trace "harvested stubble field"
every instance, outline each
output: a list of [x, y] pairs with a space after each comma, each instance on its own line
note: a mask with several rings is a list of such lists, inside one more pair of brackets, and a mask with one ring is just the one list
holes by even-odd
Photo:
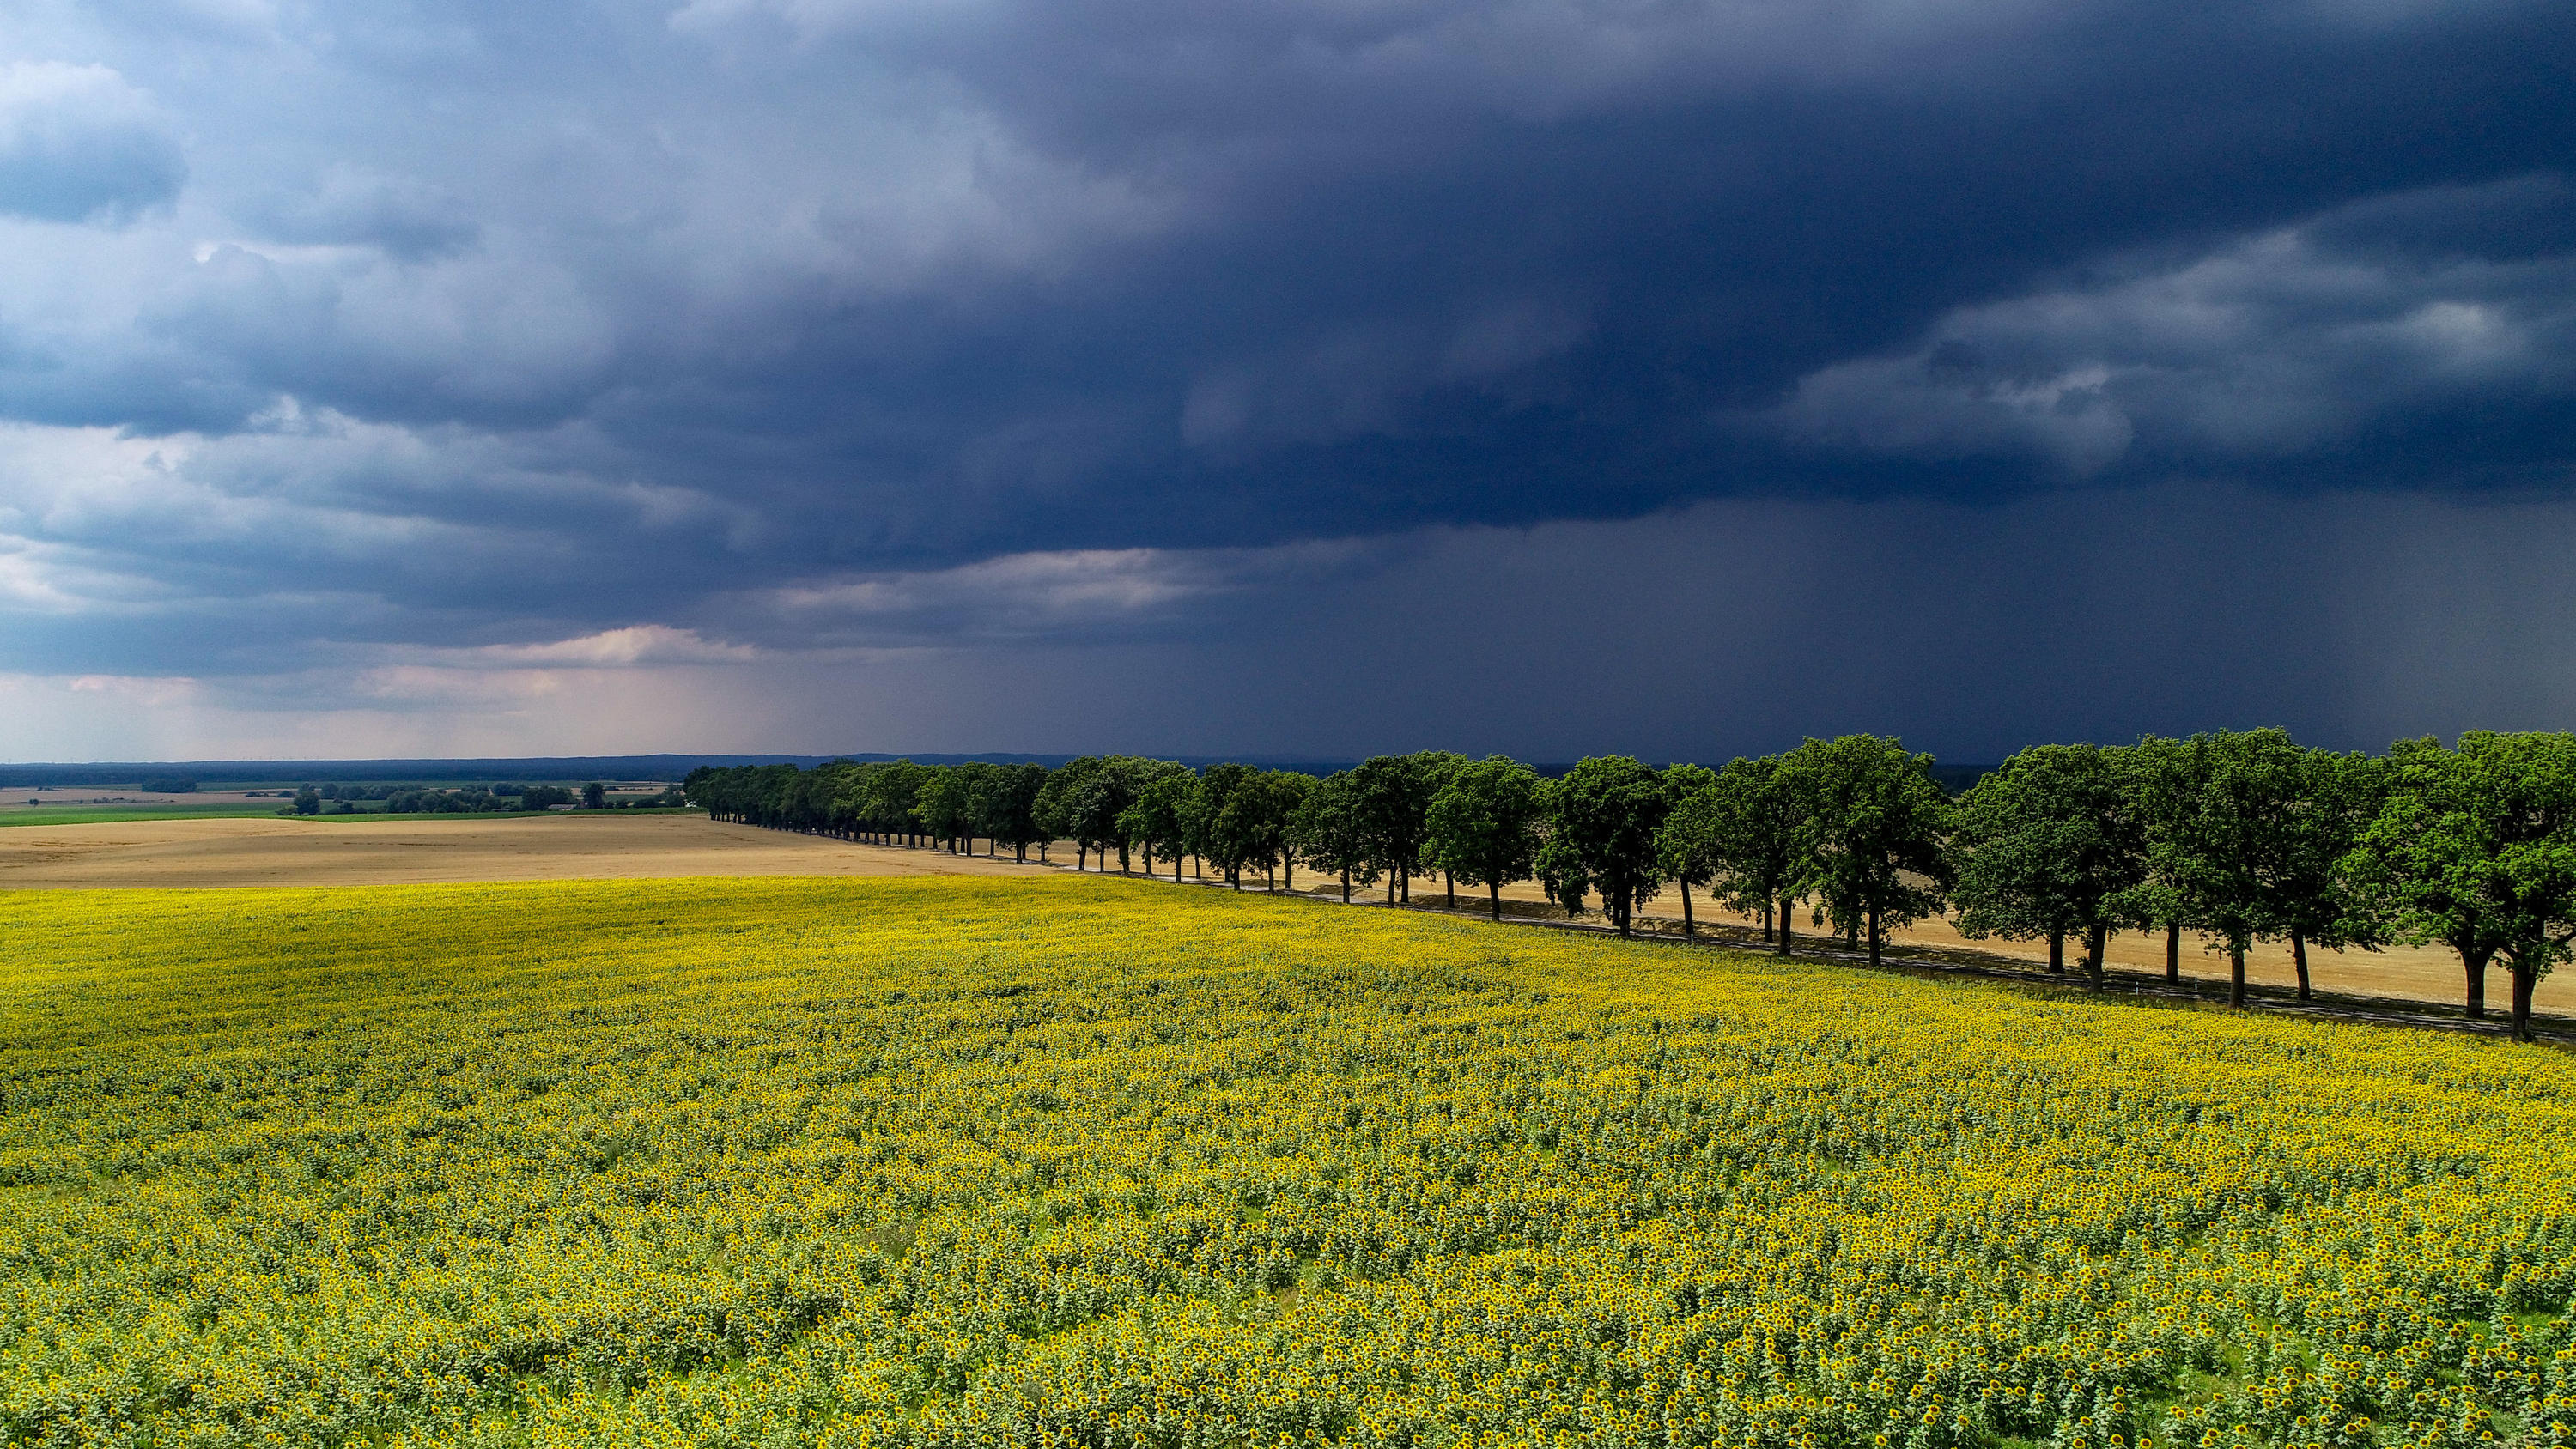
[[465, 815], [349, 820], [302, 818], [158, 820], [0, 829], [0, 889], [289, 887], [712, 876], [1034, 873], [1036, 868], [919, 850], [891, 850], [680, 815], [616, 812], [493, 817]]
[[1932, 1446], [2567, 1444], [2576, 1414], [2576, 1060], [2492, 1042], [2107, 1002], [1061, 875], [1043, 880], [717, 880], [318, 890], [18, 893], [0, 897], [0, 1355], [0, 1437], [33, 1443], [1212, 1445], [1269, 1443]]

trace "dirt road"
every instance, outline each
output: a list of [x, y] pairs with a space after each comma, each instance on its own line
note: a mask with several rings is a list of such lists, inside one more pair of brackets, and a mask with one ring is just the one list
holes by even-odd
[[[2464, 995], [2464, 977], [2456, 956], [2446, 949], [2398, 947], [2377, 952], [2309, 950], [2311, 981], [2316, 990], [2457, 1005]], [[1972, 950], [2044, 963], [2048, 952], [2045, 941], [1966, 940], [1945, 920], [1931, 920], [1889, 933], [1890, 945]], [[2105, 954], [2111, 967], [2161, 974], [2166, 960], [2163, 933], [2114, 935]], [[2247, 957], [2249, 983], [2294, 987], [2296, 978], [2288, 946], [2259, 942]], [[2186, 980], [2225, 982], [2229, 970], [2225, 957], [2204, 950], [2205, 939], [2186, 931], [2180, 954], [2180, 972]], [[2535, 990], [2535, 1010], [2576, 1016], [2576, 968], [2543, 979]], [[2488, 972], [2487, 1001], [2490, 1012], [2502, 1012], [2509, 1007], [2509, 980], [2500, 966]], [[1715, 909], [1704, 895], [1696, 895], [1694, 909], [1697, 920], [1754, 926], [1758, 920]], [[1677, 897], [1669, 890], [1639, 915], [1677, 920], [1681, 912]], [[1545, 894], [1532, 882], [1504, 889], [1506, 901], [1543, 902]], [[1413, 899], [1418, 903], [1443, 898], [1437, 877], [1413, 882]], [[1796, 924], [1799, 937], [1823, 945], [1823, 932], [1802, 912]], [[2081, 944], [2068, 942], [2066, 960], [2070, 974], [2080, 969]], [[1461, 892], [1461, 905], [1470, 904], [1469, 893]], [[1383, 884], [1373, 894], [1383, 897]]]

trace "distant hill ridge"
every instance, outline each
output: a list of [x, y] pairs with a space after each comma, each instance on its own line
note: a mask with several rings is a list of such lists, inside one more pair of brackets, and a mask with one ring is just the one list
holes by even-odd
[[[837, 760], [873, 761], [903, 758], [926, 764], [954, 764], [976, 761], [1041, 764], [1053, 768], [1079, 756], [1009, 752], [892, 754], [857, 752], [827, 755], [757, 755], [671, 754], [557, 757], [425, 759], [124, 761], [0, 764], [0, 789], [46, 786], [132, 785], [145, 776], [193, 778], [202, 785], [220, 782], [382, 781], [677, 780], [694, 768], [784, 764], [807, 768]], [[1276, 759], [1241, 761], [1274, 768], [1337, 769], [1356, 762]], [[1196, 767], [1242, 757], [1181, 757]]]
[[[432, 783], [487, 781], [678, 780], [695, 768], [785, 764], [806, 768], [838, 760], [865, 762], [906, 758], [922, 764], [949, 765], [977, 761], [1060, 766], [1078, 755], [1007, 752], [897, 754], [856, 752], [830, 755], [702, 755], [696, 754], [448, 759], [150, 761], [0, 764], [0, 790], [35, 787], [133, 785], [145, 777], [188, 778], [206, 786], [222, 783], [389, 781]], [[1325, 775], [1359, 762], [1353, 759], [1210, 755], [1166, 757], [1194, 767], [1227, 762]], [[1936, 764], [1933, 776], [1953, 792], [1962, 790], [1993, 765]], [[1553, 777], [1571, 768], [1571, 762], [1530, 762], [1539, 773]]]

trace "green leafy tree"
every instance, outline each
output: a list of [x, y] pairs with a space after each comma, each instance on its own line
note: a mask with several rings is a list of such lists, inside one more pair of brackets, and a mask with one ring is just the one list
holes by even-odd
[[1230, 886], [1241, 890], [1241, 872], [1253, 855], [1253, 842], [1244, 835], [1247, 813], [1234, 802], [1237, 795], [1254, 788], [1259, 772], [1250, 766], [1228, 762], [1207, 767], [1184, 806], [1184, 832], [1192, 852]]
[[2063, 972], [2063, 944], [2070, 933], [2085, 941], [2088, 974], [2100, 986], [2108, 934], [2132, 922], [2138, 892], [2148, 881], [2148, 832], [2139, 812], [2131, 759], [2127, 751], [2086, 744], [2024, 748], [1977, 781], [1960, 802], [1954, 846], [1957, 874], [1958, 930], [1968, 938], [2047, 939], [2051, 973]]
[[1552, 877], [1561, 902], [1569, 891], [1578, 902], [1584, 887], [1601, 893], [1605, 915], [1622, 936], [1631, 934], [1634, 910], [1658, 895], [1663, 879], [1657, 836], [1670, 804], [1658, 773], [1628, 756], [1585, 758], [1546, 791], [1547, 835], [1538, 860], [1542, 875]]
[[932, 767], [917, 790], [913, 808], [914, 817], [932, 844], [957, 853], [957, 840], [964, 830], [969, 808], [969, 782], [960, 769], [952, 767]]
[[[1293, 892], [1296, 855], [1296, 824], [1306, 800], [1317, 784], [1313, 777], [1296, 771], [1273, 770], [1262, 772], [1246, 796], [1247, 811], [1242, 830], [1251, 852], [1247, 859], [1260, 864], [1267, 875], [1275, 869], [1284, 874], [1285, 888]], [[1271, 878], [1273, 890], [1279, 887], [1278, 878]]]
[[2282, 729], [2203, 733], [2185, 741], [2177, 767], [2194, 791], [2150, 844], [2158, 879], [2169, 881], [2190, 918], [2211, 934], [2230, 962], [2230, 1005], [2241, 1006], [2245, 998], [2244, 955], [2256, 939], [2291, 941], [2304, 996], [2307, 992], [2305, 948], [2308, 944], [2367, 944], [2375, 933], [2337, 881], [2337, 870], [2370, 815], [2373, 785], [2361, 763], [2297, 745]]
[[580, 792], [582, 808], [593, 809], [604, 809], [606, 802], [606, 785], [599, 781], [592, 781], [582, 785]]
[[1198, 776], [1185, 767], [1178, 765], [1145, 779], [1119, 821], [1122, 830], [1141, 845], [1150, 872], [1154, 860], [1165, 859], [1173, 865], [1175, 883], [1181, 879], [1181, 864], [1189, 853], [1189, 805], [1199, 786]]
[[870, 775], [881, 768], [880, 761], [866, 764], [844, 763], [830, 770], [829, 783], [830, 796], [828, 808], [837, 831], [844, 839], [859, 840], [866, 838], [872, 826], [866, 816], [867, 782]]
[[1809, 739], [1785, 759], [1781, 768], [1806, 810], [1798, 832], [1801, 877], [1819, 900], [1819, 923], [1827, 913], [1851, 936], [1865, 930], [1870, 961], [1879, 964], [1887, 931], [1939, 912], [1953, 876], [1945, 848], [1954, 811], [1949, 798], [1931, 776], [1932, 756], [1906, 753], [1896, 741], [1865, 734], [1827, 740]]
[[949, 768], [952, 775], [956, 816], [952, 826], [958, 850], [972, 856], [974, 839], [980, 831], [981, 821], [978, 806], [997, 767], [988, 762], [970, 761]]
[[1370, 852], [1370, 864], [1387, 877], [1388, 902], [1409, 901], [1409, 879], [1418, 870], [1428, 833], [1428, 809], [1441, 781], [1431, 759], [1423, 755], [1373, 757], [1350, 770], [1348, 789]]
[[1783, 771], [1783, 756], [1735, 759], [1717, 772], [1708, 789], [1712, 832], [1719, 864], [1712, 888], [1733, 910], [1761, 915], [1767, 940], [1777, 929], [1776, 952], [1787, 957], [1793, 949], [1793, 907], [1800, 880], [1801, 828], [1808, 812], [1794, 773]]
[[1562, 781], [1543, 780], [1540, 801], [1542, 821], [1538, 847], [1534, 857], [1534, 873], [1545, 899], [1560, 906], [1569, 916], [1581, 916], [1592, 886], [1577, 848], [1559, 838], [1556, 798]]
[[1317, 870], [1339, 875], [1343, 904], [1350, 904], [1354, 886], [1367, 887], [1377, 879], [1374, 847], [1350, 773], [1344, 770], [1319, 781], [1301, 802], [1290, 824], [1290, 838], [1299, 858]]
[[970, 813], [980, 831], [991, 841], [994, 856], [1006, 844], [1014, 849], [1015, 859], [1025, 862], [1028, 846], [1042, 839], [1035, 818], [1036, 802], [1049, 774], [1044, 766], [1033, 764], [992, 765], [978, 778], [971, 793]]
[[1134, 802], [1138, 788], [1155, 774], [1172, 767], [1170, 763], [1125, 756], [1099, 757], [1086, 756], [1071, 761], [1051, 774], [1037, 800], [1037, 825], [1050, 838], [1072, 839], [1077, 845], [1077, 869], [1082, 868], [1087, 855], [1099, 855], [1103, 870], [1112, 849], [1118, 853], [1122, 874], [1131, 868], [1129, 853], [1134, 839], [1119, 825], [1120, 817]]
[[857, 839], [858, 823], [850, 796], [849, 782], [863, 767], [850, 760], [829, 761], [805, 773], [813, 799], [819, 830], [840, 839]]
[[2183, 930], [2205, 925], [2192, 914], [2192, 898], [2172, 869], [2178, 856], [2174, 843], [2200, 801], [2208, 755], [2176, 739], [2148, 736], [2129, 749], [2127, 773], [2134, 810], [2145, 834], [2149, 866], [2144, 880], [2132, 890], [2127, 904], [2130, 914], [2150, 929], [2161, 928], [2165, 936], [2165, 974], [2168, 986], [2180, 986], [2180, 947]]
[[[1423, 835], [1414, 860], [1407, 868], [1408, 875], [1439, 868], [1427, 855], [1429, 844], [1428, 804], [1460, 769], [1474, 762], [1463, 756], [1449, 751], [1421, 751], [1406, 757], [1418, 772], [1426, 792], [1424, 799]], [[1445, 909], [1455, 910], [1457, 906], [1456, 891], [1457, 878], [1454, 872], [1443, 870]]]
[[2298, 788], [2294, 744], [2280, 731], [2256, 731], [2242, 736], [2198, 735], [2182, 742], [2181, 770], [2197, 787], [2153, 840], [2156, 874], [2171, 884], [2191, 919], [2214, 938], [2213, 949], [2226, 951], [2231, 967], [2230, 1004], [2242, 1006], [2245, 995], [2244, 956], [2267, 920], [2271, 822]]
[[321, 797], [317, 787], [310, 785], [306, 785], [299, 788], [293, 799], [293, 809], [297, 815], [310, 816], [318, 814], [321, 807]]
[[1120, 824], [1125, 813], [1148, 783], [1174, 770], [1186, 769], [1173, 762], [1133, 756], [1105, 757], [1100, 768], [1086, 784], [1078, 806], [1080, 820], [1104, 855], [1110, 847], [1116, 850], [1122, 875], [1131, 872], [1131, 851], [1135, 839]]
[[1543, 780], [1525, 765], [1498, 755], [1456, 766], [1433, 797], [1426, 814], [1426, 858], [1449, 877], [1488, 889], [1492, 918], [1500, 921], [1499, 892], [1503, 886], [1531, 878], [1534, 872], [1542, 820]]
[[869, 776], [868, 817], [875, 822], [881, 838], [889, 842], [899, 834], [907, 846], [916, 845], [921, 823], [914, 810], [923, 788], [935, 771], [933, 767], [906, 760], [886, 761], [883, 769]]
[[1676, 883], [1682, 901], [1685, 936], [1696, 936], [1690, 890], [1712, 884], [1724, 864], [1720, 828], [1723, 810], [1717, 791], [1717, 773], [1696, 764], [1674, 764], [1662, 773], [1670, 806], [1656, 841], [1663, 874]]
[[2528, 1039], [2532, 996], [2538, 980], [2567, 958], [2576, 932], [2576, 736], [2560, 733], [2469, 732], [2449, 751], [2430, 739], [2401, 742], [2389, 752], [2384, 800], [2346, 861], [2355, 886], [2388, 906], [2401, 940], [2448, 943], [2460, 956], [2466, 977], [2468, 1014], [2484, 1016], [2484, 975], [2490, 961], [2502, 958], [2511, 974], [2513, 1031]]
[[2267, 934], [2291, 944], [2299, 1000], [2311, 999], [2309, 948], [2377, 950], [2386, 938], [2387, 921], [2371, 893], [2355, 890], [2344, 868], [2347, 857], [2377, 815], [2385, 793], [2385, 769], [2379, 761], [2359, 752], [2341, 753], [2307, 747], [2300, 762], [2302, 785], [2295, 808], [2283, 822], [2280, 857], [2273, 882]]
[[1072, 840], [1077, 846], [1077, 871], [1083, 870], [1092, 839], [1084, 834], [1084, 802], [1089, 792], [1091, 779], [1106, 766], [1099, 756], [1078, 757], [1053, 770], [1039, 793], [1034, 812], [1043, 840]]

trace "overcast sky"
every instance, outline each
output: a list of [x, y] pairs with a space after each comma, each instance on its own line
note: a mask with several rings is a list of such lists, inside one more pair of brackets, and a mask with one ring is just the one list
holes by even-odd
[[0, 0], [0, 757], [51, 758], [983, 749], [1343, 756], [1412, 748], [1713, 759], [1861, 729], [1970, 761], [2032, 742], [2276, 723], [2347, 748], [2462, 728], [2576, 725], [2576, 9], [2549, 0], [921, 0]]

